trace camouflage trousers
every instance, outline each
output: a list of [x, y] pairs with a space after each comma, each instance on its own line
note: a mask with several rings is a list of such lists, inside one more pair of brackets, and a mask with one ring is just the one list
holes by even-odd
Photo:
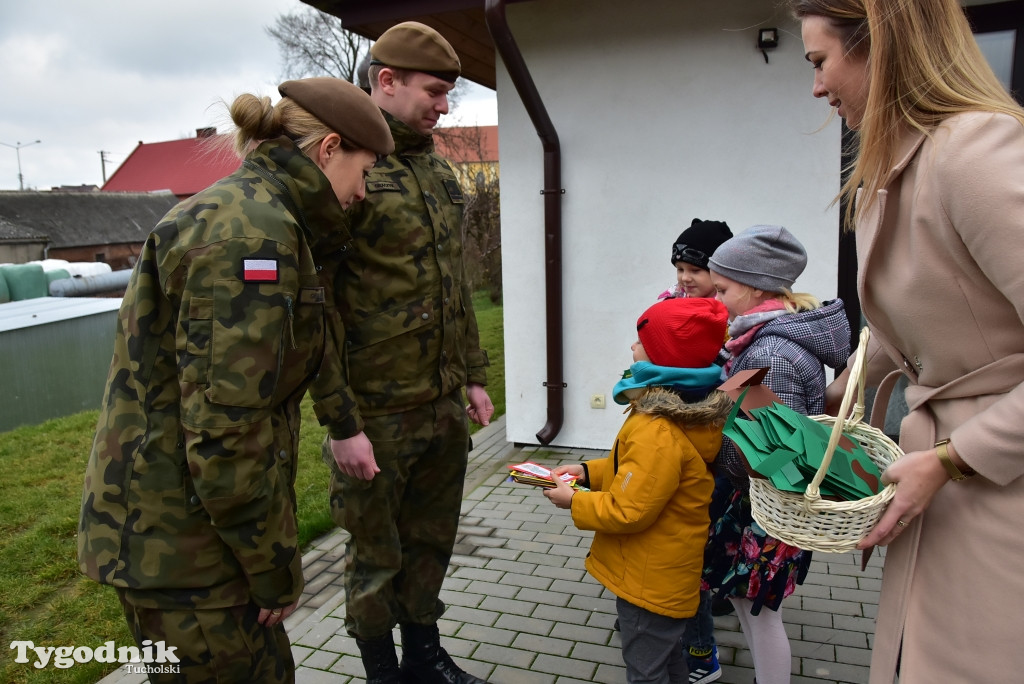
[[257, 622], [259, 608], [254, 604], [217, 609], [189, 610], [168, 610], [139, 607], [126, 601], [123, 590], [117, 590], [131, 632], [141, 651], [143, 640], [162, 641], [169, 647], [175, 647], [174, 655], [178, 657], [177, 673], [149, 673], [149, 680], [155, 684], [221, 684], [247, 682], [257, 682], [269, 684], [290, 684], [294, 682], [294, 665], [289, 640], [282, 624], [268, 629]]
[[461, 390], [409, 411], [365, 419], [365, 433], [371, 442], [379, 472], [371, 481], [353, 479], [333, 467], [330, 490], [333, 520], [351, 534], [346, 551], [346, 629], [350, 635], [367, 640], [386, 634], [398, 623], [434, 624], [445, 608], [438, 598], [453, 550], [460, 515], [469, 444], [468, 423]]

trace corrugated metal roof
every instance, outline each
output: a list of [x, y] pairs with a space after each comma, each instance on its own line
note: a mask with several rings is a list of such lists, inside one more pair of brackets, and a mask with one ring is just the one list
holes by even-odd
[[122, 301], [120, 298], [52, 297], [42, 297], [0, 304], [0, 333], [87, 316], [119, 309]]
[[238, 169], [242, 161], [231, 152], [214, 150], [210, 145], [210, 138], [189, 138], [179, 140], [154, 143], [140, 143], [103, 186], [102, 190], [106, 192], [148, 192], [168, 190], [180, 198], [191, 196]]

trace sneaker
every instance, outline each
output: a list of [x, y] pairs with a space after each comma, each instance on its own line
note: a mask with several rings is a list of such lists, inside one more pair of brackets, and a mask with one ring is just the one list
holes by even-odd
[[721, 667], [718, 660], [717, 645], [712, 652], [711, 657], [706, 659], [699, 659], [688, 656], [687, 661], [689, 669], [689, 684], [705, 684], [716, 681], [721, 677], [722, 673]]

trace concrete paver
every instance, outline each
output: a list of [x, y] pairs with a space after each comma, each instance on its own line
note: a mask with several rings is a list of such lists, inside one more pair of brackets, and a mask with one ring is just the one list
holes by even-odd
[[[464, 669], [495, 684], [575, 684], [580, 682], [625, 683], [625, 673], [615, 621], [614, 596], [589, 576], [582, 565], [593, 533], [576, 530], [567, 511], [555, 508], [537, 489], [507, 481], [507, 464], [529, 460], [550, 466], [599, 457], [606, 451], [515, 446], [506, 442], [503, 418], [474, 435], [457, 544], [441, 597], [449, 609], [438, 623], [445, 647]], [[862, 683], [867, 681], [883, 556], [877, 552], [865, 572], [859, 569], [859, 554], [845, 554], [816, 554], [806, 581], [783, 605], [783, 617], [792, 647], [792, 684]], [[296, 680], [301, 684], [350, 684], [364, 681], [355, 643], [344, 631], [344, 590], [342, 584], [346, 532], [337, 529], [316, 541], [302, 559], [307, 585], [300, 606], [286, 621], [297, 667]], [[724, 684], [750, 684], [753, 680], [752, 661], [735, 615], [714, 618]], [[143, 680], [117, 672], [102, 680], [101, 684], [135, 684]]]

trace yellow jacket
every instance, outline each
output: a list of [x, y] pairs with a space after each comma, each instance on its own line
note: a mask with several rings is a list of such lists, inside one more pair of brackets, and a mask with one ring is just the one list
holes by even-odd
[[620, 430], [609, 457], [584, 463], [591, 491], [574, 494], [570, 510], [577, 529], [596, 531], [586, 562], [587, 571], [618, 597], [652, 612], [676, 618], [693, 617], [699, 601], [699, 586], [709, 522], [708, 508], [715, 482], [710, 467], [722, 443], [721, 429], [732, 402], [718, 390], [701, 402], [688, 404], [668, 390], [653, 388], [634, 401], [632, 411]]

